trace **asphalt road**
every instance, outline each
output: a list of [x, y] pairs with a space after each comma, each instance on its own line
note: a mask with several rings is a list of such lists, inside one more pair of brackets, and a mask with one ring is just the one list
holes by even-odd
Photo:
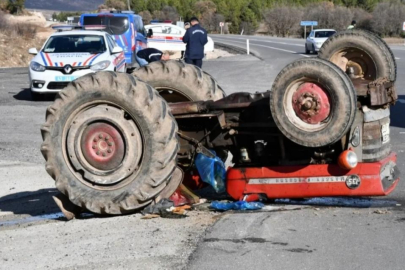
[[[121, 217], [105, 218], [92, 216], [68, 222], [64, 221], [50, 197], [56, 193], [52, 180], [43, 169], [44, 162], [39, 150], [41, 139], [39, 129], [44, 120], [46, 107], [52, 103], [52, 98], [38, 102], [32, 101], [29, 93], [26, 69], [0, 69], [0, 184], [0, 269], [210, 269], [382, 269], [403, 269], [405, 264], [403, 253], [405, 246], [405, 185], [403, 180], [389, 197], [363, 201], [359, 200], [344, 200], [337, 203], [351, 204], [351, 207], [336, 207], [336, 201], [322, 200], [320, 205], [311, 206], [301, 205], [289, 207], [284, 211], [278, 207], [256, 212], [242, 213], [229, 213], [219, 216], [206, 212], [192, 212], [189, 218], [178, 220], [161, 219], [141, 220], [139, 214]], [[268, 90], [278, 72], [288, 63], [303, 56], [303, 40], [256, 37], [251, 39], [251, 49], [261, 58], [250, 56], [237, 56], [204, 62], [203, 68], [217, 79], [227, 93], [244, 91], [251, 92]], [[400, 47], [393, 47], [398, 64], [398, 81], [397, 88], [404, 103], [400, 102], [392, 108], [391, 141], [398, 154], [398, 164], [401, 171], [405, 173], [405, 123], [401, 118], [405, 108], [404, 73], [405, 50]], [[238, 36], [213, 36], [214, 40], [244, 46], [246, 38]]]

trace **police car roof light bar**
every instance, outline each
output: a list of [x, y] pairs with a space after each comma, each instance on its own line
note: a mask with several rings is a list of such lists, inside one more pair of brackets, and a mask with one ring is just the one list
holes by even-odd
[[171, 24], [174, 23], [170, 20], [152, 20], [151, 19], [150, 24]]
[[84, 30], [105, 30], [106, 28], [106, 26], [104, 25], [85, 25], [84, 28]]
[[59, 32], [66, 31], [70, 31], [76, 29], [82, 29], [82, 27], [81, 26], [71, 25], [55, 25], [57, 26], [52, 26], [52, 30], [53, 29]]

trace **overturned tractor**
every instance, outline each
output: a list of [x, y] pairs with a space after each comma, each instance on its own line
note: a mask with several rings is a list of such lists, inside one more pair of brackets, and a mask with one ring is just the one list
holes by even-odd
[[396, 64], [391, 50], [381, 39], [370, 33], [358, 30], [351, 30], [336, 34], [324, 43], [318, 58], [300, 59], [286, 66], [277, 76], [270, 91], [262, 93], [236, 93], [226, 97], [223, 90], [212, 77], [200, 69], [177, 61], [156, 62], [136, 70], [132, 75], [107, 72], [100, 72], [82, 77], [68, 85], [57, 97], [53, 105], [48, 108], [42, 134], [44, 141], [41, 150], [46, 160], [46, 171], [56, 180], [56, 187], [76, 205], [95, 213], [118, 214], [131, 212], [171, 195], [182, 181], [182, 170], [192, 174], [196, 154], [214, 155], [211, 149], [224, 160], [231, 152], [234, 166], [227, 171], [226, 190], [235, 199], [253, 199], [260, 195], [269, 198], [300, 198], [318, 196], [382, 196], [391, 192], [399, 180], [396, 158], [390, 147], [389, 124], [390, 106], [397, 98], [394, 86], [396, 78]]

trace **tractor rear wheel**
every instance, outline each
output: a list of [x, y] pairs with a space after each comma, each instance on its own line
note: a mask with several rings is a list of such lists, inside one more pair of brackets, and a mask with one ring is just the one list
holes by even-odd
[[373, 33], [363, 30], [355, 30], [354, 29], [340, 32], [334, 35], [327, 40], [320, 49], [319, 56], [320, 58], [331, 61], [338, 66], [345, 72], [351, 75], [351, 79], [359, 78], [371, 81], [373, 81], [379, 78], [386, 78], [392, 81], [395, 81], [397, 76], [397, 69], [395, 59], [391, 50], [383, 40]]
[[332, 144], [339, 140], [346, 134], [353, 123], [356, 111], [356, 94], [352, 83], [346, 74], [335, 65], [327, 61], [320, 59], [307, 59], [298, 60], [288, 65], [279, 73], [274, 82], [270, 95], [270, 107], [273, 118], [277, 126], [284, 135], [295, 143], [308, 147], [320, 147]]
[[70, 84], [58, 94], [54, 103], [47, 109], [46, 122], [41, 129], [43, 140], [41, 151], [46, 161], [46, 171], [56, 180], [56, 187], [76, 205], [95, 213], [106, 214], [121, 214], [131, 212], [152, 202], [167, 185], [176, 167], [176, 159], [178, 148], [177, 125], [165, 100], [150, 86], [128, 74], [108, 72], [97, 72], [80, 78]]
[[168, 102], [201, 101], [212, 100], [217, 101], [225, 96], [224, 92], [213, 77], [199, 68], [193, 65], [187, 64], [182, 61], [171, 60], [169, 61], [163, 61], [153, 62], [145, 66], [136, 69], [132, 74], [155, 88], [164, 99]]

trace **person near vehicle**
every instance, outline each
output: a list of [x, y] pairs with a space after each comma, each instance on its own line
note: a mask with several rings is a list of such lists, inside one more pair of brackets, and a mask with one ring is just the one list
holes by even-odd
[[[186, 30], [190, 28], [190, 23], [189, 22], [185, 22], [184, 29]], [[185, 59], [185, 51], [181, 51], [181, 59]]]
[[191, 26], [186, 32], [183, 38], [183, 42], [186, 43], [185, 61], [186, 63], [195, 65], [201, 68], [202, 66], [202, 60], [204, 57], [204, 45], [208, 42], [207, 31], [199, 25], [199, 21], [196, 17], [192, 17], [190, 21]]
[[145, 60], [149, 63], [156, 61], [157, 61], [164, 60], [162, 61], [170, 60], [170, 56], [168, 52], [167, 51], [163, 52], [157, 49], [153, 48], [146, 48], [139, 51], [138, 50], [137, 56]]
[[349, 25], [347, 29], [349, 29], [347, 30], [351, 29], [355, 28], [356, 24], [356, 22], [354, 19], [351, 23], [351, 25]]

